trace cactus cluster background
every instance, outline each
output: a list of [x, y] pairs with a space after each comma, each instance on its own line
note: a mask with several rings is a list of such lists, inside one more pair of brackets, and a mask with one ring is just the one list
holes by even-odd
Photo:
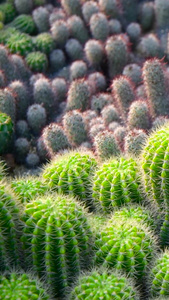
[[169, 300], [169, 46], [169, 0], [0, 0], [0, 300], [78, 300]]

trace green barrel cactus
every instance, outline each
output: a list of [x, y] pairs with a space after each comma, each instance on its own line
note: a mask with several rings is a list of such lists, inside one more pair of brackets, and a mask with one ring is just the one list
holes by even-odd
[[25, 258], [25, 266], [32, 269], [39, 278], [43, 278], [50, 287], [53, 294], [57, 297], [63, 296], [67, 292], [67, 288], [71, 285], [75, 278], [83, 268], [87, 268], [91, 262], [91, 251], [93, 240], [91, 231], [87, 221], [87, 217], [85, 211], [73, 198], [54, 194], [53, 196], [49, 195], [37, 199], [26, 205], [23, 216], [23, 220], [25, 223], [21, 240], [22, 241]]
[[19, 242], [20, 231], [21, 227], [20, 226], [21, 224], [19, 220], [20, 219], [19, 214], [19, 207], [17, 203], [17, 201], [15, 195], [14, 197], [8, 185], [1, 181], [0, 186], [0, 271], [4, 271], [10, 267], [17, 267], [19, 266], [21, 261], [20, 262], [21, 255], [20, 257], [19, 247], [20, 243]]
[[21, 274], [13, 271], [9, 274], [5, 274], [0, 276], [0, 299], [4, 299], [17, 300], [21, 299], [28, 300], [26, 299], [33, 300], [47, 300], [49, 299], [49, 295], [48, 295], [43, 287], [41, 282], [36, 278], [35, 279], [32, 275], [25, 273]]
[[29, 202], [39, 195], [43, 195], [47, 192], [48, 188], [41, 180], [40, 178], [33, 176], [29, 176], [25, 177], [22, 177], [13, 179], [11, 183], [11, 187], [14, 192], [17, 196], [19, 200], [23, 203], [25, 203]]
[[145, 188], [146, 192], [155, 203], [162, 209], [164, 208], [164, 204], [169, 205], [169, 189], [168, 185], [169, 171], [168, 165], [169, 166], [168, 160], [169, 158], [169, 123], [151, 133], [145, 144], [145, 145], [142, 151], [142, 165]]
[[47, 70], [48, 64], [48, 59], [45, 53], [39, 52], [41, 51], [35, 51], [37, 52], [32, 52], [27, 55], [25, 59], [26, 62], [28, 66], [32, 71], [39, 72], [45, 72]]
[[167, 248], [164, 253], [161, 253], [159, 258], [157, 259], [156, 260], [150, 273], [150, 293], [152, 297], [153, 300], [155, 298], [153, 297], [166, 296], [163, 298], [167, 299], [169, 295], [169, 271], [168, 273], [169, 265], [169, 252]]
[[156, 243], [155, 238], [147, 227], [134, 220], [121, 220], [113, 222], [111, 219], [102, 230], [101, 232], [96, 235], [94, 264], [99, 266], [100, 265], [117, 269], [125, 272], [132, 277], [134, 277], [138, 280], [146, 276], [150, 264], [156, 253], [157, 247]]
[[45, 33], [40, 33], [40, 34], [36, 36], [35, 41], [35, 46], [38, 52], [39, 51], [40, 51], [46, 54], [50, 54], [54, 48], [55, 46], [54, 39], [53, 39], [51, 34], [47, 32], [43, 32]]
[[2, 3], [0, 6], [0, 12], [2, 12], [4, 16], [4, 23], [8, 23], [12, 21], [15, 17], [16, 15], [16, 11], [14, 5], [11, 3]]
[[118, 159], [111, 159], [101, 165], [96, 171], [93, 178], [93, 184], [92, 188], [93, 194], [93, 200], [98, 209], [108, 213], [112, 211], [113, 208], [119, 207], [125, 204], [136, 202], [137, 203], [141, 202], [143, 199], [141, 188], [141, 181], [139, 173], [139, 169], [136, 161], [132, 158], [127, 158], [121, 157]]
[[18, 16], [13, 20], [14, 21], [10, 23], [10, 27], [11, 26], [15, 28], [21, 32], [29, 34], [31, 34], [35, 33], [36, 28], [35, 25], [34, 21], [32, 17], [33, 16], [27, 15], [22, 14]]
[[105, 270], [102, 273], [101, 270], [94, 270], [89, 273], [84, 275], [80, 277], [76, 284], [76, 285], [70, 294], [70, 300], [74, 300], [76, 299], [83, 300], [87, 299], [89, 300], [98, 299], [103, 299], [110, 300], [115, 299], [122, 300], [134, 300], [139, 299], [138, 293], [135, 288], [133, 283], [130, 280], [114, 271], [115, 272], [111, 273]]
[[97, 164], [95, 159], [93, 158], [91, 154], [83, 152], [75, 152], [71, 151], [67, 153], [59, 156], [58, 156], [47, 165], [44, 170], [42, 175], [45, 180], [46, 184], [52, 189], [60, 193], [68, 194], [70, 195], [77, 196], [88, 205], [91, 206], [91, 191], [90, 187], [91, 183], [91, 179]]
[[0, 155], [4, 154], [7, 150], [12, 138], [14, 129], [12, 119], [11, 121], [11, 117], [4, 113], [0, 112]]
[[16, 53], [21, 55], [24, 56], [33, 50], [33, 46], [32, 37], [25, 33], [16, 33], [12, 35], [8, 38], [8, 39], [6, 44], [9, 49], [11, 53]]

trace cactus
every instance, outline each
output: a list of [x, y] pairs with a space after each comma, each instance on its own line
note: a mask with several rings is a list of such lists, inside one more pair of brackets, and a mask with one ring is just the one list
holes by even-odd
[[44, 7], [40, 7], [42, 6], [39, 7], [35, 9], [34, 10], [32, 15], [35, 23], [39, 33], [48, 31], [50, 26], [49, 25], [49, 14], [48, 10]]
[[96, 162], [94, 158], [91, 153], [85, 152], [76, 152], [71, 151], [67, 153], [56, 157], [56, 159], [46, 166], [42, 175], [45, 180], [46, 184], [51, 188], [59, 193], [69, 194], [77, 197], [81, 200], [87, 205], [90, 206], [91, 204], [91, 191], [90, 187], [91, 177], [93, 176], [96, 166]]
[[122, 13], [123, 21], [125, 25], [136, 21], [138, 16], [138, 0], [120, 0], [120, 1], [122, 8], [121, 7]]
[[14, 2], [16, 9], [19, 14], [30, 14], [33, 8], [33, 0], [14, 0]]
[[42, 52], [46, 54], [50, 54], [54, 48], [55, 44], [53, 39], [51, 35], [52, 34], [50, 34], [46, 32], [44, 33], [42, 33], [36, 36], [35, 41], [35, 46], [37, 50]]
[[20, 137], [15, 140], [14, 149], [16, 161], [20, 163], [24, 163], [26, 157], [30, 149], [30, 143], [27, 138]]
[[132, 22], [134, 23], [130, 23], [127, 27], [126, 29], [126, 33], [127, 33], [129, 37], [133, 47], [135, 47], [137, 44], [141, 36], [141, 28], [140, 24], [139, 24], [135, 22]]
[[0, 70], [3, 71], [5, 76], [8, 83], [14, 80], [15, 76], [15, 71], [14, 66], [11, 60], [10, 59], [9, 53], [6, 47], [2, 45], [0, 45]]
[[66, 108], [68, 111], [71, 110], [78, 109], [82, 111], [86, 110], [88, 106], [90, 94], [89, 88], [87, 82], [83, 79], [75, 79], [71, 84], [68, 91], [67, 101], [67, 105]]
[[83, 58], [83, 48], [80, 42], [76, 39], [70, 38], [69, 40], [68, 38], [67, 44], [66, 42], [65, 49], [67, 54], [70, 60], [73, 61], [78, 60]]
[[34, 199], [38, 197], [37, 196], [41, 195], [41, 196], [45, 194], [47, 192], [48, 188], [39, 178], [40, 177], [31, 176], [27, 176], [25, 177], [21, 177], [13, 179], [11, 183], [11, 187], [14, 192], [17, 196], [17, 198], [22, 202], [20, 203], [25, 203], [29, 202]]
[[55, 43], [55, 46], [58, 48], [63, 48], [65, 45], [69, 37], [69, 32], [68, 27], [65, 21], [63, 20], [57, 20], [59, 21], [55, 21], [52, 25], [51, 29], [51, 33]]
[[89, 24], [90, 19], [92, 15], [99, 12], [99, 7], [97, 2], [91, 1], [86, 1], [88, 2], [84, 2], [82, 6], [82, 11], [83, 19], [85, 20], [86, 24]]
[[129, 154], [130, 155], [139, 156], [141, 154], [142, 150], [144, 147], [147, 137], [147, 135], [144, 130], [140, 129], [134, 129], [129, 131], [128, 132], [124, 139], [124, 149], [125, 153]]
[[107, 105], [102, 109], [101, 114], [102, 117], [104, 121], [106, 126], [110, 124], [111, 122], [118, 121], [116, 122], [120, 121], [120, 117], [118, 112], [114, 105], [112, 104], [108, 105]]
[[101, 12], [97, 13], [96, 13], [91, 16], [89, 23], [91, 34], [93, 38], [93, 39], [100, 40], [104, 42], [107, 38], [109, 34], [109, 24], [107, 19], [104, 13], [99, 13]]
[[129, 64], [128, 66], [127, 64], [123, 70], [123, 75], [127, 77], [129, 77], [130, 80], [137, 86], [141, 84], [142, 80], [142, 74], [141, 67], [139, 65], [135, 64]]
[[169, 123], [169, 118], [168, 118], [164, 116], [158, 116], [160, 117], [156, 117], [152, 123], [151, 131], [152, 129], [152, 131], [157, 129], [161, 127], [167, 123], [168, 121]]
[[52, 87], [52, 89], [54, 93], [57, 103], [61, 103], [62, 101], [66, 100], [68, 88], [66, 81], [64, 78], [56, 78], [54, 79], [53, 79], [51, 83]]
[[124, 36], [119, 34], [119, 35], [110, 36], [106, 41], [105, 48], [107, 58], [108, 62], [108, 74], [110, 78], [111, 79], [112, 79], [116, 76], [122, 73], [123, 69], [127, 63], [128, 57], [128, 52], [129, 52], [127, 43], [125, 39], [124, 40]]
[[99, 0], [98, 3], [99, 1], [100, 10], [103, 11], [108, 18], [118, 18], [119, 16], [119, 11], [118, 0]]
[[6, 114], [9, 115], [13, 123], [14, 124], [15, 124], [16, 116], [16, 105], [14, 96], [11, 90], [7, 88], [0, 90], [0, 110], [1, 112]]
[[95, 203], [99, 210], [109, 213], [113, 209], [129, 203], [137, 203], [142, 202], [143, 198], [143, 194], [141, 190], [141, 183], [138, 164], [136, 162], [133, 158], [127, 158], [121, 157], [118, 159], [110, 159], [106, 162], [101, 165], [95, 173], [93, 180], [93, 184], [92, 189], [93, 193], [92, 196]]
[[22, 254], [19, 250], [20, 244], [19, 239], [21, 231], [21, 225], [19, 213], [19, 208], [18, 203], [16, 198], [11, 191], [8, 185], [1, 181], [0, 186], [0, 221], [1, 219], [0, 226], [1, 233], [0, 240], [0, 270], [3, 271], [13, 267], [19, 267], [19, 266], [21, 262], [21, 255], [20, 257], [18, 256]]
[[8, 23], [12, 21], [15, 17], [16, 15], [16, 11], [14, 5], [10, 3], [4, 3], [0, 5], [0, 13], [1, 11], [4, 17], [4, 23]]
[[[93, 39], [89, 39], [86, 43], [84, 49], [85, 55], [87, 59], [88, 63], [96, 69], [100, 68], [101, 65], [103, 61], [104, 57], [104, 49], [103, 45], [100, 41]], [[86, 3], [88, 3], [87, 1]]]
[[49, 296], [46, 292], [40, 281], [36, 278], [29, 274], [25, 273], [21, 273], [15, 272], [13, 271], [13, 272], [6, 274], [0, 276], [0, 292], [2, 299], [8, 298], [8, 299], [12, 300], [23, 299], [27, 300], [27, 299], [31, 300], [35, 299], [44, 300], [49, 300]]
[[30, 134], [28, 124], [25, 120], [20, 120], [16, 122], [15, 130], [17, 137], [21, 137], [28, 138]]
[[113, 133], [115, 138], [117, 141], [122, 151], [124, 150], [124, 140], [126, 133], [127, 132], [126, 127], [119, 125], [121, 126], [116, 127]]
[[56, 297], [65, 296], [67, 289], [78, 275], [82, 268], [86, 268], [90, 265], [90, 261], [92, 240], [92, 236], [90, 228], [88, 224], [84, 209], [71, 197], [61, 196], [55, 194], [54, 196], [46, 195], [41, 198], [39, 198], [26, 205], [23, 218], [25, 225], [21, 239], [22, 240], [25, 257], [25, 263], [27, 268], [32, 268], [39, 278], [44, 278], [50, 287], [53, 294]]
[[75, 110], [72, 111], [67, 113], [66, 113], [63, 118], [63, 125], [64, 129], [69, 141], [72, 146], [77, 146], [86, 141], [87, 139], [87, 133], [85, 127], [85, 123], [84, 123], [82, 114]]
[[37, 52], [32, 52], [27, 55], [25, 59], [26, 62], [28, 66], [32, 71], [39, 72], [45, 72], [47, 70], [48, 64], [48, 60], [46, 54], [39, 51], [35, 51]]
[[23, 58], [20, 56], [16, 54], [12, 54], [14, 55], [11, 55], [11, 61], [13, 64], [15, 68], [15, 80], [17, 80], [17, 79], [23, 82], [28, 81], [31, 75], [31, 71], [28, 68]]
[[[0, 155], [4, 154], [7, 151], [12, 139], [13, 135], [14, 128], [13, 127], [13, 123], [9, 115], [8, 115], [4, 113], [0, 112]], [[0, 177], [1, 179], [1, 175]]]
[[70, 80], [72, 81], [76, 79], [85, 77], [87, 74], [87, 66], [85, 62], [81, 60], [76, 60], [78, 61], [73, 62], [70, 67]]
[[92, 126], [90, 126], [89, 132], [89, 136], [91, 140], [95, 140], [94, 139], [98, 133], [102, 132], [106, 130], [106, 128], [104, 124], [95, 124]]
[[146, 2], [148, 3], [143, 3], [140, 9], [139, 14], [139, 21], [143, 30], [143, 31], [147, 31], [151, 29], [153, 27], [155, 18], [155, 14], [154, 3], [152, 2]]
[[52, 24], [56, 21], [60, 19], [64, 20], [66, 19], [66, 15], [63, 9], [61, 8], [54, 8], [50, 14], [49, 19], [50, 26], [52, 26]]
[[122, 117], [125, 119], [127, 115], [130, 105], [135, 99], [135, 96], [134, 87], [129, 78], [126, 77], [122, 75], [121, 76], [113, 80], [112, 86], [112, 91], [115, 98], [116, 102], [118, 108], [121, 113]]
[[94, 141], [94, 145], [97, 156], [102, 160], [104, 160], [112, 156], [119, 156], [120, 154], [120, 149], [114, 137], [113, 133], [107, 130], [103, 130], [105, 131], [100, 132], [95, 136]]
[[78, 40], [81, 44], [84, 44], [89, 38], [88, 32], [86, 27], [82, 19], [79, 17], [75, 15], [74, 15], [67, 19], [68, 30], [69, 29], [71, 37]]
[[15, 28], [21, 32], [30, 34], [30, 35], [34, 33], [35, 33], [35, 29], [36, 29], [34, 21], [32, 17], [33, 16], [22, 14], [20, 15], [14, 19], [12, 23], [9, 25]]
[[151, 119], [148, 106], [146, 102], [143, 100], [138, 100], [136, 101], [135, 101], [131, 104], [129, 109], [127, 121], [129, 129], [134, 129], [134, 128], [138, 129], [142, 129], [146, 130], [150, 129], [151, 121]]
[[82, 300], [86, 299], [91, 300], [95, 297], [98, 299], [102, 299], [106, 294], [106, 299], [108, 300], [112, 299], [137, 300], [139, 299], [138, 293], [135, 288], [131, 280], [127, 279], [124, 275], [118, 274], [115, 270], [112, 274], [111, 272], [105, 269], [106, 270], [92, 270], [91, 272], [80, 277], [70, 294], [70, 300], [74, 300], [77, 299]]
[[161, 253], [154, 263], [150, 273], [150, 284], [151, 284], [150, 288], [150, 292], [151, 296], [153, 299], [156, 297], [164, 296], [164, 299], [167, 299], [167, 296], [169, 296], [169, 280], [168, 276], [169, 258], [169, 253], [167, 248], [165, 251], [166, 252]]
[[52, 87], [50, 81], [46, 78], [39, 78], [35, 83], [33, 88], [33, 92], [34, 102], [37, 104], [39, 104], [43, 105], [46, 110], [47, 114], [49, 114], [52, 110], [55, 105], [55, 100], [53, 90], [52, 92]]
[[95, 244], [95, 256], [94, 261], [95, 265], [101, 265], [125, 271], [129, 275], [135, 278], [140, 285], [140, 281], [145, 277], [148, 271], [150, 264], [154, 258], [156, 254], [157, 248], [157, 242], [149, 229], [146, 225], [140, 224], [134, 220], [128, 220], [114, 221], [111, 219], [105, 226], [100, 233], [97, 234]]
[[151, 115], [155, 117], [155, 116], [164, 115], [168, 115], [169, 111], [169, 104], [167, 96], [165, 81], [165, 75], [162, 62], [156, 58], [152, 58], [154, 59], [148, 60], [144, 63], [143, 70], [143, 78], [149, 105]]
[[138, 55], [145, 59], [147, 59], [153, 57], [157, 57], [162, 58], [162, 53], [159, 39], [158, 38], [155, 34], [151, 33], [147, 35], [142, 37], [136, 48], [137, 52]]
[[169, 25], [169, 2], [166, 0], [155, 0], [155, 14], [158, 28], [161, 29], [167, 29]]
[[51, 157], [61, 150], [62, 150], [66, 149], [70, 147], [67, 137], [64, 131], [61, 126], [60, 126], [55, 123], [49, 123], [51, 124], [47, 126], [43, 129], [42, 134], [42, 138], [46, 149]]
[[31, 36], [27, 35], [29, 34], [21, 33], [16, 33], [9, 37], [6, 44], [10, 51], [12, 53], [21, 54], [19, 55], [25, 56], [30, 52], [33, 50], [33, 44]]
[[42, 105], [38, 104], [34, 104], [30, 106], [29, 107], [27, 113], [27, 120], [28, 124], [32, 130], [35, 135], [36, 135], [40, 134], [41, 130], [45, 127], [47, 118], [46, 114], [46, 110], [45, 109]]
[[120, 34], [122, 31], [122, 26], [119, 20], [115, 19], [110, 19], [109, 22], [109, 34], [111, 35], [116, 34]]
[[52, 70], [53, 71], [55, 72], [63, 68], [66, 64], [66, 59], [64, 53], [61, 49], [56, 49], [52, 51], [49, 56], [49, 60], [50, 66]]
[[19, 119], [23, 119], [25, 118], [27, 109], [29, 105], [30, 100], [29, 97], [28, 91], [26, 87], [27, 86], [23, 84], [23, 82], [15, 80], [16, 81], [12, 81], [12, 82], [9, 86], [10, 89], [15, 96], [16, 100], [16, 118]]
[[100, 72], [94, 72], [89, 75], [87, 79], [91, 94], [95, 94], [100, 92], [104, 92], [106, 89], [106, 87], [107, 85], [105, 76]]
[[37, 153], [33, 150], [33, 152], [29, 152], [25, 160], [26, 166], [29, 168], [35, 169], [40, 163], [40, 159]]
[[71, 16], [69, 15], [74, 15], [81, 16], [82, 12], [81, 14], [81, 0], [61, 0], [61, 5], [67, 14], [67, 15]]

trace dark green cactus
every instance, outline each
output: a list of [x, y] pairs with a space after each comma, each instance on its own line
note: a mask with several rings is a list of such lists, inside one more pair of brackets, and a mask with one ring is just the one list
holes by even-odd
[[40, 51], [46, 54], [49, 54], [53, 50], [55, 45], [54, 42], [54, 41], [50, 33], [44, 32], [46, 33], [42, 33], [36, 36], [35, 41], [35, 46], [38, 52], [39, 51]]
[[111, 159], [103, 164], [97, 169], [93, 178], [93, 185], [92, 189], [93, 193], [93, 199], [96, 205], [100, 209], [106, 212], [110, 212], [114, 208], [119, 207], [125, 204], [136, 202], [137, 204], [143, 200], [143, 195], [141, 191], [141, 181], [139, 173], [139, 168], [137, 162], [132, 158], [127, 158], [121, 157], [118, 159]]
[[76, 284], [76, 285], [70, 294], [70, 300], [74, 300], [77, 299], [82, 300], [89, 299], [87, 300], [98, 299], [103, 299], [110, 300], [115, 299], [122, 300], [138, 300], [139, 298], [138, 292], [136, 290], [132, 281], [123, 276], [115, 271], [112, 273], [106, 270], [94, 270], [87, 274], [80, 277]]
[[92, 233], [88, 224], [84, 209], [79, 205], [76, 202], [74, 198], [54, 194], [53, 196], [49, 195], [45, 195], [43, 198], [37, 199], [26, 205], [25, 211], [23, 217], [25, 225], [21, 239], [23, 246], [25, 257], [25, 266], [32, 269], [39, 278], [44, 278], [55, 296], [62, 296], [66, 293], [68, 285], [71, 285], [75, 278], [84, 267], [84, 269], [90, 265], [91, 259]]
[[74, 196], [78, 196], [82, 200], [89, 206], [91, 205], [91, 191], [90, 187], [91, 183], [91, 177], [93, 174], [96, 167], [96, 162], [94, 158], [91, 154], [83, 152], [74, 152], [72, 151], [65, 154], [58, 156], [46, 166], [42, 175], [45, 180], [46, 184], [51, 188], [59, 193], [69, 194]]
[[27, 55], [25, 59], [26, 62], [28, 66], [32, 71], [39, 72], [45, 72], [47, 70], [48, 64], [48, 60], [46, 54], [39, 51], [35, 51], [37, 52], [32, 52]]
[[29, 300], [36, 300], [34, 299], [43, 300], [50, 300], [49, 296], [46, 292], [41, 282], [36, 278], [29, 274], [25, 273], [20, 274], [22, 273], [14, 272], [13, 270], [13, 272], [9, 274], [5, 274], [0, 276], [0, 296], [2, 300], [5, 299], [16, 300], [20, 299]]
[[0, 112], [0, 155], [4, 154], [7, 150], [11, 142], [14, 130], [13, 123], [11, 119], [7, 114], [3, 113]]
[[29, 34], [21, 33], [16, 33], [12, 35], [8, 38], [8, 39], [6, 44], [9, 49], [11, 53], [16, 53], [21, 55], [24, 56], [30, 52], [32, 52], [33, 48], [33, 44], [31, 36], [27, 35]]
[[35, 24], [32, 17], [33, 16], [27, 15], [22, 14], [18, 16], [13, 20], [14, 21], [10, 23], [10, 26], [15, 28], [21, 32], [31, 34], [35, 33], [35, 28], [36, 30]]

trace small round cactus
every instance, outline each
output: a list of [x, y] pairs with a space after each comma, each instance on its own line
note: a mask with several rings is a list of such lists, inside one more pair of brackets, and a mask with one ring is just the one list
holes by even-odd
[[12, 138], [14, 129], [13, 127], [13, 123], [11, 119], [7, 114], [0, 112], [0, 155], [4, 154], [8, 149], [9, 144], [10, 145]]
[[91, 73], [88, 77], [87, 80], [90, 90], [91, 94], [95, 94], [100, 92], [104, 92], [106, 89], [106, 87], [107, 85], [105, 76], [100, 72], [95, 72]]
[[89, 38], [88, 32], [86, 27], [83, 21], [79, 16], [74, 15], [69, 18], [68, 17], [67, 23], [71, 37], [78, 40], [81, 44], [84, 44]]
[[63, 68], [66, 64], [66, 59], [64, 53], [61, 49], [56, 49], [52, 51], [49, 56], [49, 60], [50, 66], [52, 70], [52, 71], [56, 72]]
[[135, 22], [137, 20], [138, 12], [138, 0], [121, 0], [120, 3], [121, 3], [121, 7], [123, 20], [124, 25], [126, 25], [130, 23]]
[[27, 66], [24, 59], [19, 55], [15, 54], [12, 54], [10, 58], [13, 65], [14, 65], [15, 71], [15, 76], [14, 80], [19, 80], [23, 82], [24, 82], [28, 81], [31, 75], [31, 72]]
[[109, 34], [111, 35], [116, 34], [120, 34], [122, 31], [122, 26], [119, 20], [115, 19], [110, 19], [109, 22]]
[[19, 14], [30, 14], [33, 8], [33, 0], [14, 0], [14, 2], [16, 9]]
[[36, 134], [38, 135], [44, 127], [45, 127], [47, 118], [46, 114], [46, 110], [45, 109], [42, 105], [38, 104], [34, 104], [30, 106], [29, 107], [27, 113], [27, 120], [28, 124], [32, 130], [34, 134]]
[[45, 72], [47, 70], [48, 64], [48, 60], [46, 54], [39, 51], [35, 51], [37, 52], [32, 52], [27, 55], [25, 59], [26, 62], [28, 66], [32, 71], [39, 72]]
[[64, 129], [69, 141], [72, 146], [77, 146], [86, 141], [87, 139], [87, 133], [85, 127], [85, 123], [84, 123], [82, 114], [75, 110], [72, 111], [67, 113], [66, 113], [63, 118], [63, 125]]
[[33, 269], [34, 273], [37, 274], [39, 278], [44, 278], [46, 282], [50, 287], [52, 294], [59, 298], [65, 296], [67, 289], [78, 275], [82, 268], [87, 268], [91, 262], [90, 256], [91, 258], [92, 235], [90, 227], [87, 220], [86, 212], [73, 198], [64, 196], [54, 195], [52, 196], [48, 194], [40, 198], [38, 198], [27, 204], [22, 218], [25, 224], [21, 239], [25, 256], [25, 267]]
[[11, 53], [16, 53], [21, 55], [24, 56], [33, 50], [33, 44], [31, 36], [27, 35], [29, 34], [21, 33], [15, 33], [17, 34], [13, 34], [7, 41], [7, 44], [6, 44], [9, 49]]
[[50, 15], [48, 11], [45, 7], [39, 6], [41, 7], [39, 7], [35, 9], [34, 10], [32, 15], [35, 23], [38, 30], [38, 32], [43, 33], [41, 32], [46, 32], [48, 31], [50, 26], [49, 23], [49, 15]]
[[104, 13], [99, 13], [101, 12], [93, 14], [91, 18], [89, 23], [91, 34], [93, 38], [94, 39], [104, 41], [106, 40], [109, 34], [109, 24], [107, 19]]
[[35, 299], [44, 300], [50, 300], [49, 296], [46, 292], [41, 282], [39, 282], [39, 279], [34, 277], [31, 275], [27, 273], [20, 273], [16, 272], [12, 271], [14, 272], [8, 274], [0, 275], [0, 292], [2, 299], [8, 298], [8, 299], [12, 300], [23, 299], [27, 299], [31, 300]]
[[60, 126], [55, 123], [50, 123], [50, 125], [46, 126], [43, 130], [42, 134], [42, 138], [44, 142], [44, 144], [50, 156], [53, 156], [58, 152], [65, 149], [69, 148], [70, 146], [68, 139], [64, 131], [61, 126]]
[[129, 64], [128, 66], [127, 64], [123, 70], [123, 75], [130, 78], [130, 79], [136, 86], [140, 84], [142, 81], [142, 74], [141, 67], [139, 65], [135, 64]]
[[77, 39], [69, 38], [65, 46], [65, 50], [67, 55], [71, 61], [73, 61], [78, 60], [83, 58], [83, 48], [80, 42]]
[[125, 204], [137, 202], [135, 203], [140, 203], [143, 199], [143, 195], [141, 189], [141, 183], [138, 166], [136, 162], [133, 158], [125, 158], [121, 157], [118, 159], [110, 159], [109, 161], [102, 164], [95, 173], [93, 180], [93, 184], [92, 189], [93, 193], [92, 196], [95, 203], [98, 208], [103, 211], [110, 213], [115, 207], [119, 207]]
[[50, 34], [46, 32], [44, 33], [40, 33], [40, 34], [36, 36], [35, 41], [35, 46], [38, 52], [39, 51], [40, 51], [46, 54], [47, 54], [51, 53], [54, 48], [55, 44], [53, 39], [51, 35], [52, 34]]
[[161, 49], [160, 42], [156, 35], [152, 33], [145, 36], [143, 36], [137, 46], [136, 51], [137, 49], [137, 54], [142, 57], [146, 59], [153, 57], [157, 57], [161, 58], [162, 57], [161, 53]]
[[[86, 43], [84, 49], [85, 55], [87, 59], [87, 60], [91, 66], [92, 66], [96, 69], [100, 67], [103, 61], [104, 57], [104, 49], [103, 45], [100, 41], [93, 39], [89, 39]], [[86, 3], [88, 3], [87, 1]]]
[[59, 156], [49, 164], [46, 166], [42, 175], [45, 180], [46, 184], [51, 188], [59, 193], [69, 194], [74, 196], [78, 196], [78, 198], [82, 200], [86, 205], [91, 206], [91, 191], [90, 187], [91, 177], [92, 177], [96, 167], [96, 161], [91, 153], [85, 152], [79, 152], [79, 153], [71, 151], [65, 154]]
[[15, 130], [16, 134], [17, 137], [21, 137], [28, 138], [30, 134], [28, 124], [25, 120], [20, 120], [16, 122]]
[[127, 26], [126, 31], [126, 32], [128, 35], [133, 46], [134, 47], [136, 46], [141, 36], [141, 28], [140, 24], [139, 24], [135, 22], [132, 23], [131, 23]]
[[102, 109], [101, 114], [102, 117], [105, 123], [105, 125], [109, 125], [111, 122], [118, 121], [116, 122], [120, 121], [120, 117], [118, 112], [114, 105], [112, 104], [108, 105], [107, 105]]
[[10, 22], [15, 18], [16, 14], [16, 10], [13, 4], [11, 3], [2, 3], [0, 6], [0, 13], [1, 11], [4, 17], [4, 23], [8, 23]]
[[11, 24], [11, 26], [15, 28], [21, 32], [29, 34], [31, 34], [35, 33], [35, 28], [36, 30], [35, 24], [32, 17], [33, 16], [27, 15], [22, 14], [20, 15], [14, 19], [14, 20]]
[[70, 80], [72, 81], [76, 79], [85, 77], [87, 74], [87, 66], [85, 62], [81, 60], [76, 60], [78, 61], [73, 62], [70, 67]]
[[67, 105], [66, 109], [69, 110], [79, 109], [82, 111], [86, 110], [88, 106], [89, 102], [90, 92], [87, 82], [83, 79], [75, 79], [71, 84], [68, 91], [67, 104]]
[[50, 82], [47, 78], [43, 77], [45, 78], [39, 78], [35, 83], [33, 87], [33, 93], [34, 101], [36, 104], [40, 104], [43, 105], [46, 110], [47, 114], [50, 113], [55, 105], [55, 99], [54, 94], [52, 90], [52, 87]]
[[29, 152], [25, 160], [26, 165], [28, 168], [32, 168], [33, 169], [37, 167], [40, 163], [40, 159], [37, 153], [33, 150], [33, 152]]
[[69, 37], [69, 32], [68, 27], [65, 21], [63, 20], [59, 20], [57, 21], [56, 21], [52, 24], [51, 31], [52, 36], [55, 42], [55, 46], [58, 48], [63, 48], [65, 45]]
[[82, 8], [82, 14], [84, 19], [87, 25], [88, 24], [89, 24], [90, 19], [92, 15], [99, 12], [99, 7], [97, 2], [91, 1], [87, 1], [83, 3]]
[[105, 269], [106, 270], [94, 270], [87, 274], [85, 274], [79, 278], [73, 290], [71, 291], [70, 296], [70, 300], [74, 300], [78, 298], [80, 300], [84, 300], [86, 299], [91, 300], [95, 297], [97, 297], [97, 299], [102, 299], [106, 294], [106, 299], [109, 300], [113, 299], [135, 300], [139, 300], [138, 293], [135, 288], [133, 283], [128, 279], [115, 271], [111, 273]]
[[61, 103], [62, 101], [66, 100], [67, 95], [68, 87], [66, 80], [63, 78], [57, 78], [53, 79], [51, 83], [52, 87], [52, 89], [54, 93], [57, 103]]
[[138, 129], [142, 129], [146, 130], [150, 129], [151, 121], [151, 119], [148, 106], [146, 102], [143, 100], [138, 100], [136, 101], [135, 101], [131, 104], [129, 109], [127, 121], [129, 129], [134, 129], [134, 128]]
[[94, 259], [95, 265], [101, 265], [113, 268], [124, 271], [132, 277], [139, 281], [141, 279], [148, 273], [149, 265], [153, 260], [157, 250], [157, 243], [154, 236], [151, 232], [148, 227], [134, 220], [124, 220], [114, 221], [111, 219], [105, 226], [100, 233], [96, 234], [95, 249], [95, 257]]
[[100, 132], [95, 136], [94, 141], [94, 145], [97, 156], [102, 160], [104, 160], [112, 156], [119, 156], [121, 152], [117, 142], [114, 137], [113, 133], [107, 130]]
[[15, 140], [14, 148], [16, 161], [20, 163], [23, 163], [24, 162], [27, 155], [30, 149], [30, 143], [27, 138], [21, 137]]

